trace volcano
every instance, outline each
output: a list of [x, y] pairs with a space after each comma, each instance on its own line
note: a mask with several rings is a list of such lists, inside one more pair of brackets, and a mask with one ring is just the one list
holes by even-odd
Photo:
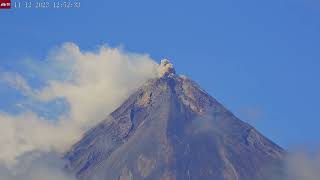
[[206, 180], [271, 180], [280, 171], [285, 154], [284, 150], [258, 132], [255, 128], [240, 120], [215, 99], [203, 90], [193, 81], [186, 77], [176, 75], [172, 64], [167, 60], [162, 60], [159, 69], [159, 78], [149, 80], [126, 100], [122, 105], [113, 112], [104, 120], [86, 133], [80, 141], [75, 144], [65, 156], [68, 163], [65, 169], [76, 174], [77, 179], [82, 180]]

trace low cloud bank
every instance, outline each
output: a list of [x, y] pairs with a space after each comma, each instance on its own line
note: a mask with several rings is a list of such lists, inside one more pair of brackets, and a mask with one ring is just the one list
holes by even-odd
[[54, 153], [49, 153], [34, 152], [28, 153], [23, 155], [18, 158], [19, 163], [15, 164], [15, 165], [9, 168], [0, 164], [0, 179], [3, 180], [76, 180], [76, 178], [70, 174], [66, 172], [63, 168], [65, 163], [59, 155]]
[[[70, 148], [71, 145], [81, 138], [84, 132], [105, 118], [111, 112], [147, 79], [157, 77], [159, 72], [157, 72], [158, 64], [147, 55], [143, 54], [137, 54], [125, 52], [118, 48], [112, 48], [103, 46], [95, 52], [84, 52], [80, 50], [78, 46], [72, 43], [65, 43], [62, 46], [51, 51], [46, 59], [40, 62], [29, 60], [27, 66], [33, 69], [34, 77], [42, 81], [42, 87], [34, 87], [28, 83], [28, 79], [15, 72], [0, 72], [0, 79], [1, 83], [16, 90], [28, 100], [28, 105], [23, 101], [19, 102], [19, 106], [24, 108], [21, 113], [11, 114], [7, 112], [0, 112], [0, 130], [1, 134], [0, 139], [0, 179], [10, 180], [21, 179], [29, 180], [52, 179], [71, 179], [63, 173], [57, 164], [62, 165], [61, 161], [61, 157], [53, 156], [49, 158], [40, 158], [34, 155], [35, 152], [42, 152], [41, 157], [45, 157], [46, 153], [51, 154], [61, 154]], [[39, 104], [57, 101], [61, 100], [67, 105], [64, 113], [58, 114], [54, 121], [33, 110], [32, 106], [39, 106]]]

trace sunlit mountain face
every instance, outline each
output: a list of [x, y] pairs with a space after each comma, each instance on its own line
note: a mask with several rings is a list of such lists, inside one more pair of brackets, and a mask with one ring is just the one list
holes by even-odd
[[159, 70], [159, 77], [148, 81], [134, 93], [119, 107], [103, 121], [86, 133], [80, 141], [75, 144], [65, 156], [68, 163], [66, 167], [67, 171], [74, 173], [79, 180], [99, 180], [103, 179], [114, 180], [138, 180], [142, 179], [181, 180], [199, 179], [232, 180], [271, 180], [280, 176], [285, 153], [283, 149], [262, 135], [254, 128], [236, 117], [222, 105], [198, 86], [195, 82], [183, 76], [176, 75], [172, 64], [166, 60], [162, 60]]

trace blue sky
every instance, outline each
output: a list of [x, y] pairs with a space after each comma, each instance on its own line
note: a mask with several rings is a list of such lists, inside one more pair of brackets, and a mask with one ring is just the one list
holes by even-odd
[[[169, 58], [174, 63], [178, 73], [187, 75], [196, 81], [207, 91], [242, 119], [253, 125], [268, 137], [286, 148], [306, 145], [312, 147], [320, 145], [320, 116], [319, 111], [320, 93], [320, 85], [319, 81], [320, 73], [320, 2], [316, 0], [293, 0], [247, 1], [225, 0], [217, 1], [211, 0], [197, 1], [151, 1], [98, 0], [94, 1], [81, 1], [81, 9], [12, 9], [8, 11], [0, 11], [1, 24], [0, 29], [0, 70], [11, 71], [16, 71], [22, 74], [26, 71], [23, 66], [19, 65], [24, 58], [43, 59], [51, 49], [60, 45], [65, 42], [74, 42], [82, 49], [87, 50], [96, 49], [98, 45], [123, 46], [128, 52], [148, 53], [153, 59]], [[10, 104], [21, 97], [1, 84], [0, 89], [1, 100], [0, 105], [1, 110], [14, 112]]]

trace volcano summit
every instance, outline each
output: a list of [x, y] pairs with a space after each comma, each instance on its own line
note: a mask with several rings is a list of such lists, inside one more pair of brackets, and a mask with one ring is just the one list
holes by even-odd
[[236, 117], [215, 99], [205, 92], [193, 81], [185, 77], [176, 75], [172, 64], [167, 60], [163, 60], [159, 67], [159, 78], [149, 80], [126, 100], [122, 105], [109, 115], [106, 119], [86, 133], [83, 137], [65, 156], [68, 161], [67, 170], [74, 173], [79, 180], [140, 180], [144, 179], [153, 180], [262, 180], [271, 180], [280, 167], [285, 155], [284, 150], [262, 135], [254, 128]]

